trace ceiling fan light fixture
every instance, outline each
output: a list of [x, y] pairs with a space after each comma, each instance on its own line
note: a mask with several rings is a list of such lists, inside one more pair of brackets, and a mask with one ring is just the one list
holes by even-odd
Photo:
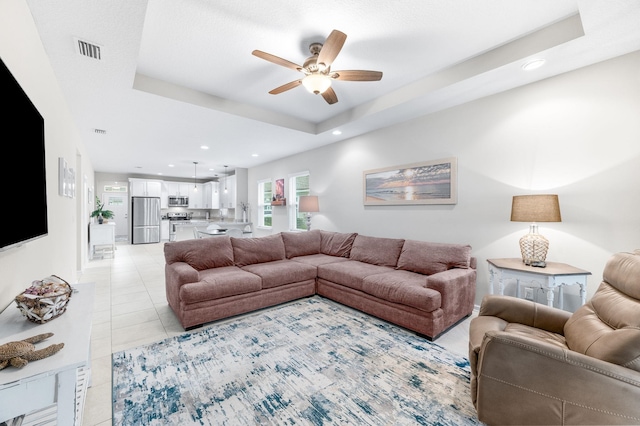
[[331, 79], [327, 75], [319, 73], [313, 73], [306, 76], [302, 79], [302, 83], [305, 88], [311, 93], [318, 94], [325, 92], [331, 85]]

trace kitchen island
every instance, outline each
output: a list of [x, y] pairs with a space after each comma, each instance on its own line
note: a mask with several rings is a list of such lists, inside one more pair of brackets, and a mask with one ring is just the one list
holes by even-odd
[[182, 241], [195, 238], [194, 229], [204, 230], [210, 225], [214, 224], [218, 226], [222, 229], [229, 229], [236, 228], [242, 230], [244, 235], [250, 236], [253, 233], [252, 222], [225, 221], [207, 220], [203, 220], [191, 219], [193, 220], [188, 220], [172, 222], [172, 226], [175, 230], [172, 241]]

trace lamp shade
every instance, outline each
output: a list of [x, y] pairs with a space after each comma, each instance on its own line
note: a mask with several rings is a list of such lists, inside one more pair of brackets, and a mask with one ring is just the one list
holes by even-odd
[[319, 205], [317, 196], [300, 196], [299, 201], [298, 212], [319, 212]]
[[513, 196], [511, 215], [511, 221], [532, 223], [537, 222], [561, 222], [561, 215], [559, 205], [558, 196], [554, 194], [545, 194], [541, 195], [527, 195]]

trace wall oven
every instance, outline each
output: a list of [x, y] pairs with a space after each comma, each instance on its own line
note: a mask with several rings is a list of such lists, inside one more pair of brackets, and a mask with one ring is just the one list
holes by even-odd
[[168, 207], [188, 207], [189, 203], [188, 202], [188, 196], [169, 196], [168, 199]]

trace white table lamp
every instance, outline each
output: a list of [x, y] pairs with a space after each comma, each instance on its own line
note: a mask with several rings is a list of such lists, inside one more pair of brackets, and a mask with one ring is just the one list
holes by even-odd
[[319, 212], [319, 205], [317, 196], [300, 196], [299, 199], [298, 211], [302, 213], [306, 213], [307, 225], [308, 232], [311, 228], [311, 212]]

